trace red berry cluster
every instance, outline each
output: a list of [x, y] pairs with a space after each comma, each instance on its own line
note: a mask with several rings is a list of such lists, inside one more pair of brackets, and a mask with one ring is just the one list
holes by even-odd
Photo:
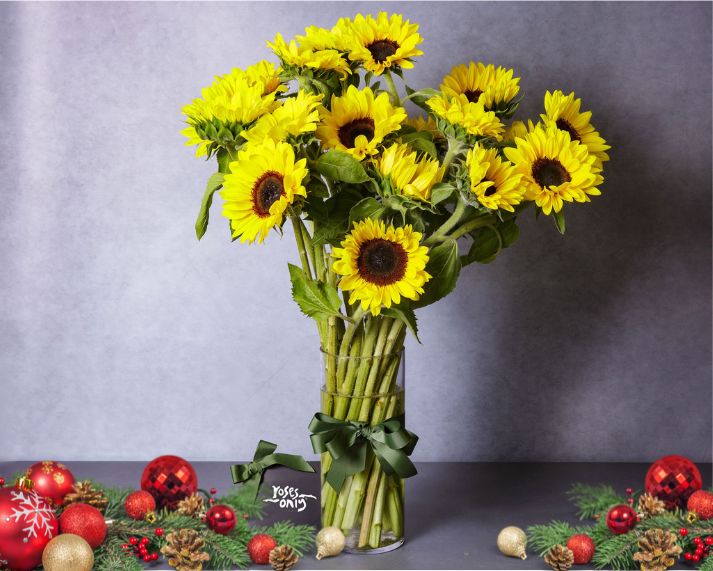
[[[684, 553], [683, 556], [685, 561], [696, 564], [705, 558], [713, 555], [713, 536], [707, 536], [705, 537], [694, 537], [693, 539], [694, 551]], [[682, 538], [688, 535], [688, 531], [686, 528], [682, 528], [679, 532]]]
[[[130, 536], [128, 544], [123, 544], [122, 547], [128, 555], [132, 554], [145, 562], [156, 561], [159, 556], [158, 552], [149, 552], [150, 544], [151, 540], [147, 537], [143, 537], [139, 538]], [[161, 537], [164, 532], [162, 528], [156, 528], [154, 532], [157, 537]]]

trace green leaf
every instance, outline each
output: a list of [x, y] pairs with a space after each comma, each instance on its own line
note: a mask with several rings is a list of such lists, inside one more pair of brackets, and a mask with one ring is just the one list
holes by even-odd
[[435, 206], [436, 205], [448, 199], [453, 193], [457, 189], [452, 184], [446, 183], [439, 183], [434, 185], [431, 191], [431, 204]]
[[348, 228], [352, 228], [354, 223], [369, 218], [378, 219], [384, 209], [383, 205], [374, 198], [372, 197], [368, 197], [361, 200], [352, 207], [349, 213], [349, 221]]
[[489, 263], [493, 261], [499, 252], [502, 246], [502, 240], [498, 231], [494, 226], [486, 226], [475, 231], [471, 234], [474, 240], [469, 251], [464, 258], [463, 263], [468, 264], [475, 262], [484, 263]]
[[312, 177], [307, 186], [308, 196], [312, 197], [327, 198], [329, 197], [329, 192], [328, 188], [324, 182], [320, 179], [316, 177]]
[[433, 248], [429, 253], [429, 259], [425, 270], [433, 277], [426, 283], [424, 295], [413, 306], [417, 308], [426, 306], [446, 296], [455, 288], [461, 267], [457, 242], [450, 238]]
[[225, 175], [219, 172], [210, 176], [206, 186], [199, 213], [195, 225], [195, 229], [198, 240], [202, 238], [207, 229], [209, 221], [209, 211], [212, 204], [214, 193], [222, 187]]
[[516, 241], [520, 234], [520, 230], [516, 223], [515, 224], [515, 219], [510, 219], [499, 225], [498, 227], [502, 240], [502, 247], [505, 248], [510, 246]]
[[430, 133], [423, 131], [415, 131], [417, 132], [402, 135], [401, 137], [402, 141], [408, 144], [413, 149], [425, 153], [433, 158], [437, 158], [437, 150]]
[[417, 319], [414, 310], [409, 307], [392, 306], [391, 308], [382, 308], [381, 313], [386, 316], [401, 320], [408, 328], [420, 344], [420, 340], [418, 336], [418, 332]]
[[288, 264], [290, 276], [292, 283], [292, 292], [293, 298], [304, 314], [318, 320], [339, 315], [339, 310], [341, 306], [341, 299], [336, 288], [324, 283], [309, 279], [301, 268], [292, 264]]
[[316, 162], [316, 169], [323, 175], [333, 180], [342, 181], [352, 183], [361, 183], [370, 179], [361, 163], [349, 154], [335, 150], [330, 150], [319, 158]]
[[555, 226], [561, 235], [565, 235], [565, 223], [564, 210], [560, 210], [559, 212], [552, 212], [552, 216]]
[[423, 109], [430, 112], [430, 108], [427, 106], [426, 102], [433, 97], [440, 95], [440, 91], [430, 88], [428, 88], [416, 91], [410, 88], [411, 87], [406, 87], [406, 91], [410, 99], [414, 104]]

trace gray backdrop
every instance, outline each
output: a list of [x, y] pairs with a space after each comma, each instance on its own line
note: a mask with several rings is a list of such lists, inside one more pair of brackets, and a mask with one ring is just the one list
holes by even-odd
[[666, 453], [684, 453], [699, 461], [711, 461], [711, 4], [655, 3], [171, 4], [0, 4], [0, 106], [2, 110], [0, 239], [0, 459], [142, 459], [173, 452], [195, 459], [230, 460], [249, 456], [259, 438], [273, 439], [285, 451], [310, 454], [306, 425], [319, 403], [320, 367], [315, 326], [291, 303], [286, 263], [297, 258], [292, 240], [271, 236], [263, 248], [231, 244], [222, 220], [198, 244], [192, 229], [204, 183], [213, 169], [183, 147], [181, 107], [217, 74], [270, 55], [264, 43], [279, 31], [289, 37], [311, 24], [329, 26], [340, 16], [382, 8], [401, 11], [421, 25], [424, 55], [407, 77], [413, 87], [435, 86], [452, 65], [472, 59], [515, 67], [526, 95], [520, 117], [536, 116], [546, 88], [574, 89], [594, 112], [595, 124], [614, 147], [601, 198], [567, 209], [568, 235], [560, 238], [548, 220], [522, 219], [522, 240], [491, 265], [467, 268], [454, 295], [420, 313], [423, 346], [409, 343], [407, 375], [409, 427], [422, 437], [415, 455], [420, 460], [524, 461], [529, 460], [649, 461]]

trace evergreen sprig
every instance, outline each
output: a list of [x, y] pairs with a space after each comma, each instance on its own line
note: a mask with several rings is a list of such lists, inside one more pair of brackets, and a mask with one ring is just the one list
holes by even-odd
[[247, 514], [250, 519], [262, 519], [264, 512], [264, 505], [258, 497], [251, 496], [250, 492], [244, 485], [230, 490], [227, 494], [216, 499], [216, 503], [227, 505], [234, 509], [238, 518], [243, 514]]
[[313, 526], [305, 525], [297, 525], [287, 521], [280, 521], [270, 526], [261, 528], [253, 528], [253, 533], [265, 533], [272, 536], [279, 545], [289, 545], [301, 558], [314, 544], [314, 539], [316, 531]]
[[590, 485], [579, 483], [575, 483], [567, 494], [570, 500], [579, 509], [577, 514], [580, 520], [593, 518], [596, 514], [601, 514], [605, 512], [614, 505], [622, 503], [626, 503], [626, 497], [620, 494], [611, 486], [603, 484], [595, 485]]
[[633, 556], [636, 551], [639, 538], [639, 534], [634, 532], [630, 532], [619, 535], [613, 535], [608, 539], [596, 545], [596, 549], [592, 561], [593, 565], [598, 569], [611, 569], [618, 571], [637, 568], [633, 560]]
[[550, 550], [554, 545], [559, 544], [565, 545], [571, 536], [578, 533], [586, 533], [593, 528], [590, 526], [574, 527], [565, 522], [559, 521], [554, 521], [550, 523], [539, 525], [534, 525], [527, 528], [528, 546], [538, 553], [541, 557]]

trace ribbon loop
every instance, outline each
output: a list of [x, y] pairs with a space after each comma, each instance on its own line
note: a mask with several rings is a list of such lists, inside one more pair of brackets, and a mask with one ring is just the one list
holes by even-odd
[[260, 440], [252, 461], [246, 464], [231, 465], [231, 473], [234, 485], [242, 482], [245, 489], [249, 490], [248, 495], [253, 498], [257, 496], [264, 471], [272, 466], [281, 465], [299, 471], [313, 473], [314, 469], [310, 466], [302, 456], [275, 452], [277, 445], [268, 441]]
[[316, 413], [309, 425], [311, 443], [316, 453], [329, 453], [332, 458], [332, 464], [326, 476], [326, 480], [338, 493], [347, 478], [366, 469], [368, 451], [372, 450], [385, 473], [389, 475], [395, 474], [402, 478], [407, 478], [417, 474], [416, 469], [409, 457], [418, 441], [418, 437], [404, 428], [404, 416], [400, 415], [392, 417], [377, 425], [373, 426], [363, 422], [339, 420], [323, 413]]

